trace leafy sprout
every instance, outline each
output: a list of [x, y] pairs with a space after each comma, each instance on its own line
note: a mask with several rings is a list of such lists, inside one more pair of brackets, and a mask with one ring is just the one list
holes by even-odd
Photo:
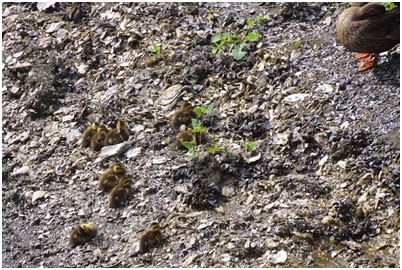
[[147, 51], [149, 57], [154, 58], [163, 58], [162, 50], [164, 50], [169, 46], [167, 45], [159, 46], [161, 45], [155, 45], [150, 47], [149, 46], [146, 50], [146, 53]]
[[226, 33], [222, 33], [218, 32], [213, 35], [210, 40], [212, 48], [212, 53], [216, 54], [220, 50], [221, 50], [226, 46], [230, 46], [229, 52], [231, 50], [232, 55], [236, 61], [240, 60], [246, 56], [247, 52], [242, 50], [247, 42], [254, 42], [258, 40], [261, 36], [257, 31], [249, 32], [252, 27], [257, 23], [264, 20], [264, 16], [260, 16], [252, 20], [247, 20], [245, 30], [242, 36], [240, 37], [236, 35]]

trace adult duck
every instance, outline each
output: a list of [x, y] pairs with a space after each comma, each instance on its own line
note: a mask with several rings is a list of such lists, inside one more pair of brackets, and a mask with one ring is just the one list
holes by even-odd
[[381, 3], [353, 3], [351, 7], [345, 10], [339, 17], [336, 24], [337, 37], [348, 51], [356, 52], [355, 59], [359, 61], [359, 71], [365, 71], [375, 66], [377, 62], [379, 54], [390, 49], [400, 43], [400, 13], [399, 6], [387, 12], [385, 8]]

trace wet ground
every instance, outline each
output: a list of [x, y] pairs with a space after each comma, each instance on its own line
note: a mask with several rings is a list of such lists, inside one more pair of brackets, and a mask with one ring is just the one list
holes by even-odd
[[[346, 5], [334, 3], [249, 3], [158, 3], [107, 3], [59, 4], [39, 7], [34, 3], [2, 4], [3, 42], [3, 78], [2, 249], [3, 267], [370, 267], [400, 267], [400, 142], [400, 59], [399, 46], [381, 55], [378, 67], [359, 74], [354, 57], [335, 40], [335, 21]], [[169, 119], [185, 100], [197, 107], [213, 105], [212, 115], [203, 114], [199, 119], [208, 131], [208, 141], [190, 150], [176, 150], [173, 141], [178, 132], [171, 127]], [[112, 127], [119, 118], [127, 121], [131, 134], [128, 142], [97, 152], [80, 146], [81, 131], [95, 120]], [[129, 172], [135, 192], [124, 207], [112, 210], [108, 205], [108, 193], [98, 190], [99, 175], [116, 162], [122, 162]], [[237, 61], [232, 54], [236, 44], [224, 44], [216, 54], [210, 38], [217, 33], [229, 33], [243, 39], [255, 30], [262, 36], [246, 43], [242, 51], [247, 54]], [[164, 225], [162, 242], [145, 254], [136, 253], [138, 237], [153, 220]], [[99, 228], [98, 236], [84, 245], [73, 248], [68, 246], [70, 231], [82, 222], [95, 222]]]

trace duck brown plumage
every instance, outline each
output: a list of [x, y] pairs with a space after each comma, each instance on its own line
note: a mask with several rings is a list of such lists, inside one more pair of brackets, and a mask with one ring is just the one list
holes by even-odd
[[336, 24], [337, 39], [345, 46], [348, 51], [359, 53], [355, 55], [356, 60], [361, 61], [359, 71], [364, 71], [376, 65], [379, 53], [386, 51], [392, 48], [396, 45], [400, 43], [400, 13], [399, 6], [387, 12], [385, 8], [381, 3], [353, 3], [351, 7], [345, 10], [339, 17]]

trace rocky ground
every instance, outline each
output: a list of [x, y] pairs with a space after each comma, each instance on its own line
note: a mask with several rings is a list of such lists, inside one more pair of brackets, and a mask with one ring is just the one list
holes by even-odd
[[[381, 55], [378, 67], [360, 74], [353, 58], [335, 39], [335, 21], [346, 5], [329, 3], [96, 3], [40, 5], [33, 3], [2, 4], [3, 45], [2, 102], [3, 107], [2, 132], [2, 249], [3, 267], [365, 267], [400, 267], [400, 167], [399, 163], [400, 97], [400, 61], [399, 46]], [[208, 143], [195, 147], [193, 152], [175, 149], [173, 142], [177, 132], [170, 126], [169, 117], [187, 100], [197, 107], [214, 104], [212, 115], [199, 118], [208, 130]], [[131, 131], [130, 139], [125, 143], [96, 152], [80, 146], [81, 131], [94, 120], [113, 126], [118, 118], [127, 120]], [[109, 209], [108, 194], [97, 189], [99, 175], [118, 160], [129, 170], [135, 192], [125, 207]], [[242, 60], [234, 60], [229, 45], [212, 54], [211, 37], [218, 32], [245, 37], [248, 21], [264, 16], [265, 20], [254, 23], [249, 32], [257, 31], [262, 37], [247, 43], [243, 49], [247, 54]], [[136, 253], [138, 236], [153, 220], [164, 224], [162, 243], [146, 254]], [[69, 234], [77, 224], [90, 221], [99, 225], [99, 235], [84, 245], [73, 248], [68, 246]], [[157, 45], [165, 46], [152, 55], [146, 49]], [[207, 146], [221, 149], [211, 154]]]

